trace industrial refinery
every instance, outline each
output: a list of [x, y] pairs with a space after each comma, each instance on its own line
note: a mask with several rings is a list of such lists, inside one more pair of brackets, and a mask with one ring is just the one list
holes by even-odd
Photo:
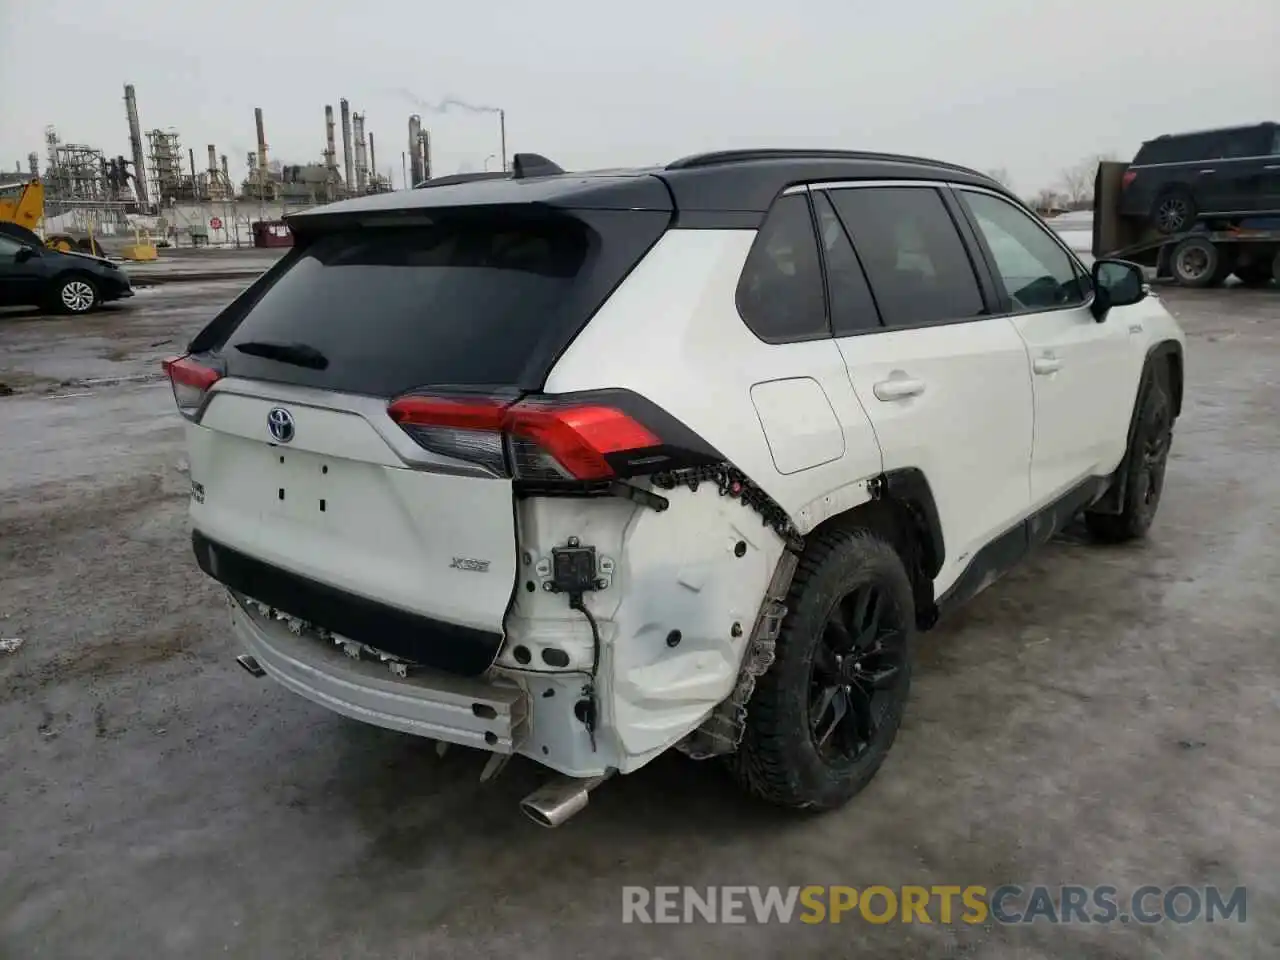
[[[273, 154], [268, 143], [266, 116], [260, 106], [253, 110], [256, 150], [236, 159], [245, 163], [248, 173], [238, 184], [230, 178], [228, 156], [210, 142], [199, 151], [174, 127], [143, 128], [135, 85], [125, 84], [123, 97], [129, 140], [129, 155], [111, 155], [95, 145], [65, 141], [56, 127], [45, 128], [43, 156], [35, 150], [8, 171], [0, 172], [0, 185], [39, 181], [44, 187], [44, 227], [108, 235], [142, 227], [162, 240], [193, 243], [232, 242], [232, 232], [251, 220], [278, 217], [288, 211], [358, 195], [391, 191], [390, 177], [378, 171], [375, 137], [364, 113], [354, 110], [346, 97], [338, 101], [338, 122], [333, 104], [323, 106], [324, 138], [318, 160], [297, 163]], [[405, 170], [414, 185], [431, 177], [430, 136], [417, 114], [409, 117]]]

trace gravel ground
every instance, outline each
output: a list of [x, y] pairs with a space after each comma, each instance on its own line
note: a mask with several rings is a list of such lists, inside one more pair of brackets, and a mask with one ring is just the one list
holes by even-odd
[[[713, 768], [672, 756], [601, 788], [585, 813], [557, 832], [542, 831], [518, 815], [516, 802], [543, 778], [533, 765], [515, 761], [495, 783], [476, 782], [484, 757], [458, 749], [439, 759], [430, 743], [348, 722], [239, 670], [218, 591], [198, 571], [188, 549], [182, 434], [166, 385], [146, 379], [241, 283], [167, 285], [112, 310], [74, 321], [0, 315], [0, 378], [15, 392], [0, 402], [0, 638], [22, 638], [18, 651], [0, 654], [0, 957], [592, 957], [776, 956], [1230, 958], [1275, 956], [1280, 942], [1280, 661], [1275, 640], [1280, 562], [1279, 295], [1274, 291], [1165, 292], [1190, 336], [1187, 392], [1159, 519], [1146, 545], [1108, 549], [1061, 537], [922, 641], [912, 702], [894, 750], [872, 786], [845, 810], [821, 817], [787, 817], [743, 799]], [[1248, 886], [1248, 922], [1099, 926], [904, 924], [622, 926], [622, 884], [823, 884], [1051, 884]]]

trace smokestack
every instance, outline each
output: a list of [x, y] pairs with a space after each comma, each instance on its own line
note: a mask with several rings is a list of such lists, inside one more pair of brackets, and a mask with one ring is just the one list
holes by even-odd
[[134, 168], [134, 180], [135, 194], [139, 203], [144, 205], [148, 203], [147, 182], [144, 166], [143, 142], [137, 110], [135, 89], [132, 84], [126, 84], [124, 90], [132, 156]]
[[264, 180], [268, 161], [264, 125], [263, 110], [259, 107], [255, 107], [255, 118], [257, 138], [257, 153], [258, 165]]
[[377, 172], [376, 157], [374, 145], [374, 137], [371, 131], [368, 135], [368, 162], [370, 174], [370, 183], [376, 183], [377, 179]]
[[223, 177], [227, 185], [230, 186], [228, 159], [226, 155], [221, 155], [220, 159], [221, 171]]
[[420, 162], [423, 172], [424, 179], [431, 179], [432, 173], [430, 135], [428, 130], [422, 130], [419, 135], [419, 149], [421, 156]]
[[334, 114], [332, 105], [325, 105], [326, 142], [325, 161], [328, 181], [336, 180], [336, 155]]
[[189, 162], [191, 173], [191, 183], [193, 199], [196, 199], [196, 171], [194, 159], [194, 149], [189, 147]]
[[349, 104], [344, 97], [340, 102], [340, 109], [343, 145], [344, 149], [344, 172], [346, 185], [349, 191], [355, 189], [355, 175], [353, 161], [351, 130], [351, 122]]
[[28, 156], [29, 173], [32, 178], [39, 178], [39, 156], [37, 152], [31, 152]]
[[421, 140], [421, 119], [419, 115], [415, 114], [409, 117], [408, 126], [409, 140], [410, 176], [410, 187], [414, 186], [424, 180], [422, 159]]
[[218, 166], [216, 148], [214, 144], [208, 144], [207, 148], [208, 154], [208, 171], [212, 179], [216, 179], [218, 172]]
[[352, 116], [355, 159], [356, 188], [358, 192], [362, 193], [366, 190], [367, 182], [366, 146], [364, 128], [364, 114], [357, 113]]

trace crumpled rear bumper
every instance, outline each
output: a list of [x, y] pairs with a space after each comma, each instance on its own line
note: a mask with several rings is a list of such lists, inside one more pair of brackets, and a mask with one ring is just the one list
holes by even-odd
[[338, 644], [307, 632], [294, 633], [286, 621], [264, 615], [236, 594], [229, 592], [233, 630], [267, 675], [293, 692], [345, 716], [390, 729], [503, 754], [518, 752], [531, 725], [527, 694], [516, 685], [450, 675], [414, 668], [404, 677], [393, 674], [386, 663], [375, 659], [353, 659]]

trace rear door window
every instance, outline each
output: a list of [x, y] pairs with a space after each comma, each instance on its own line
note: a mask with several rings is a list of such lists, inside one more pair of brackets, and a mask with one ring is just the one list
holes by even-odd
[[746, 259], [736, 292], [738, 310], [744, 321], [756, 336], [768, 343], [783, 343], [810, 340], [829, 336], [818, 249], [807, 195], [799, 193], [781, 196], [772, 206], [760, 228]]
[[907, 326], [973, 318], [986, 314], [985, 306], [968, 253], [939, 193], [934, 188], [904, 187], [862, 187], [832, 190], [830, 196], [866, 272], [880, 315], [887, 326]]
[[846, 232], [825, 192], [817, 191], [813, 195], [826, 270], [833, 335], [839, 337], [882, 328], [880, 318], [865, 275]]
[[[645, 211], [595, 211], [579, 217], [482, 214], [447, 215], [431, 226], [350, 229], [321, 235], [295, 254], [293, 263], [254, 301], [235, 304], [192, 343], [193, 351], [216, 351], [232, 375], [386, 397], [425, 385], [473, 387], [516, 386], [536, 390], [557, 357], [613, 289], [665, 229], [669, 214]], [[307, 364], [291, 363], [261, 344], [305, 346], [307, 357], [323, 359]]]

